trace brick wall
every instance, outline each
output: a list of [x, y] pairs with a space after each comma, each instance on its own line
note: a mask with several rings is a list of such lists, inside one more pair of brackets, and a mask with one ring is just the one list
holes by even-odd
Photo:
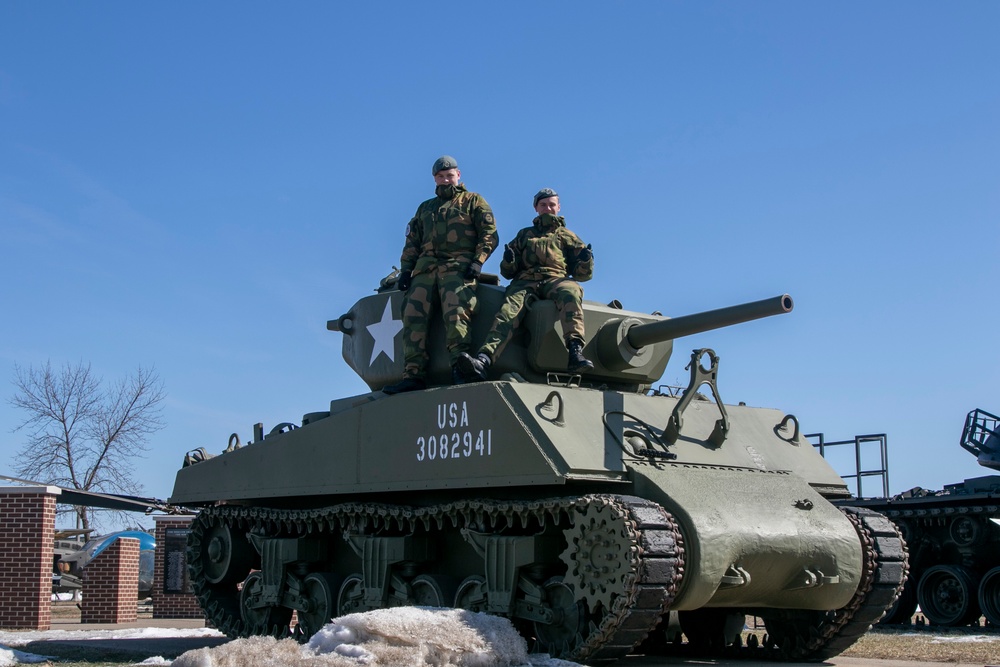
[[56, 499], [60, 492], [57, 487], [0, 487], [0, 628], [47, 630], [51, 628], [51, 606], [53, 551]]
[[108, 546], [84, 568], [81, 614], [81, 623], [123, 623], [137, 621], [137, 610], [140, 542], [134, 538], [120, 538]]
[[152, 596], [154, 618], [202, 618], [204, 615], [194, 594], [190, 592], [190, 587], [187, 583], [187, 568], [184, 546], [192, 517], [157, 516], [153, 518], [156, 524], [155, 531], [156, 542]]

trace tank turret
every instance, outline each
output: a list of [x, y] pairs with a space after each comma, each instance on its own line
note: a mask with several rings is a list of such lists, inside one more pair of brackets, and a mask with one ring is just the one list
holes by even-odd
[[[670, 358], [673, 339], [757, 319], [790, 312], [793, 307], [792, 297], [786, 294], [767, 299], [674, 318], [628, 311], [616, 300], [606, 305], [584, 301], [584, 319], [587, 336], [584, 353], [596, 366], [581, 377], [583, 383], [608, 386], [627, 391], [643, 391], [661, 377]], [[373, 391], [399, 380], [403, 373], [401, 312], [404, 294], [396, 290], [387, 290], [361, 299], [344, 315], [327, 323], [327, 329], [343, 333], [343, 357]], [[547, 382], [549, 373], [565, 374], [566, 350], [555, 307], [551, 301], [541, 300], [536, 302], [512, 341], [495, 360], [489, 371], [490, 380], [510, 374], [531, 382]], [[478, 291], [479, 308], [473, 323], [473, 352], [483, 340], [503, 300], [503, 290], [493, 285], [480, 284]], [[438, 319], [433, 319], [429, 339], [429, 379], [432, 384], [451, 384], [450, 357], [444, 346], [443, 327]]]

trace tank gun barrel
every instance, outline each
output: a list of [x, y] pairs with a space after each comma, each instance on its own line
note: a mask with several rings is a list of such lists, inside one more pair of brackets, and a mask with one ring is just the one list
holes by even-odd
[[627, 332], [627, 341], [634, 348], [638, 349], [658, 342], [665, 341], [766, 317], [787, 313], [793, 309], [793, 301], [788, 293], [771, 298], [678, 317], [655, 322], [632, 326]]

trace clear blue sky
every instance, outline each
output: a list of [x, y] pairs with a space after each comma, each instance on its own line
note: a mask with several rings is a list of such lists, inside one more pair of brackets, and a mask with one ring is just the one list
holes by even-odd
[[[405, 225], [420, 201], [432, 195], [431, 162], [443, 152], [458, 157], [466, 184], [491, 202], [504, 241], [532, 219], [531, 195], [542, 186], [558, 189], [569, 226], [594, 247], [597, 269], [586, 296], [602, 303], [617, 297], [629, 309], [679, 315], [789, 292], [797, 302], [793, 314], [680, 340], [662, 381], [683, 384], [690, 349], [711, 346], [721, 357], [719, 384], [724, 401], [781, 408], [833, 440], [876, 431], [889, 433], [892, 492], [988, 474], [957, 446], [964, 415], [976, 406], [1000, 413], [1000, 309], [994, 301], [1000, 277], [1000, 4], [993, 2], [796, 2], [268, 3], [0, 2], [0, 380], [10, 398], [14, 366], [87, 362], [108, 381], [153, 366], [166, 384], [165, 422], [138, 470], [148, 495], [167, 497], [185, 451], [201, 446], [217, 453], [234, 430], [249, 440], [252, 424], [291, 421], [366, 388], [340, 358], [340, 335], [324, 329], [398, 263]], [[8, 472], [23, 436], [10, 432], [24, 416], [0, 402], [0, 470]], [[498, 271], [499, 254], [485, 268]]]

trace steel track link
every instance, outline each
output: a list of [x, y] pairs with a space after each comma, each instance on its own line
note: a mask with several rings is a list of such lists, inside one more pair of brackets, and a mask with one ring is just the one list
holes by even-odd
[[408, 533], [420, 526], [431, 532], [468, 527], [499, 529], [571, 523], [575, 514], [592, 502], [610, 509], [616, 520], [616, 527], [626, 538], [629, 567], [609, 608], [603, 610], [597, 622], [591, 621], [586, 638], [564, 656], [570, 660], [611, 661], [627, 655], [655, 627], [676, 596], [682, 579], [684, 550], [680, 530], [671, 516], [658, 504], [639, 498], [623, 496], [587, 496], [527, 501], [468, 500], [431, 507], [415, 508], [404, 506], [348, 504], [315, 510], [281, 510], [224, 506], [205, 509], [194, 520], [188, 546], [188, 564], [194, 591], [211, 624], [232, 638], [264, 634], [279, 637], [297, 635], [291, 628], [249, 626], [240, 615], [239, 593], [235, 585], [213, 585], [205, 579], [201, 554], [205, 532], [218, 523], [228, 525], [243, 533], [298, 535], [329, 532], [332, 537], [345, 530], [366, 531], [394, 528]]

